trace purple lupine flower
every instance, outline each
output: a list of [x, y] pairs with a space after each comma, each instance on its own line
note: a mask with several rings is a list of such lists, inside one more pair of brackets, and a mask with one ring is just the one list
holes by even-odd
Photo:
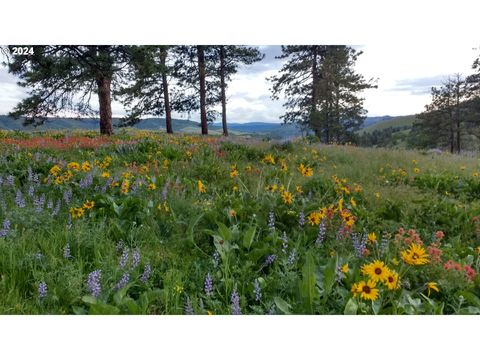
[[185, 308], [184, 306], [185, 314], [188, 315], [195, 315], [194, 308], [193, 310], [193, 305], [189, 297], [187, 295], [185, 302]]
[[128, 261], [129, 257], [129, 250], [128, 248], [124, 248], [119, 264], [120, 268], [124, 268], [126, 265]]
[[57, 216], [60, 210], [61, 204], [61, 200], [57, 200], [54, 210], [52, 212], [52, 216]]
[[141, 277], [140, 276], [140, 281], [144, 283], [146, 283], [148, 280], [151, 274], [151, 268], [150, 264], [146, 264], [144, 267], [144, 271]]
[[163, 201], [166, 201], [168, 192], [169, 185], [169, 181], [167, 181], [164, 186], [161, 193], [161, 197]]
[[23, 208], [27, 205], [26, 204], [22, 193], [20, 190], [17, 190], [16, 194], [15, 201], [18, 207]]
[[39, 177], [39, 175], [35, 173], [33, 176], [33, 182], [37, 184], [41, 183], [40, 182]]
[[116, 284], [114, 289], [116, 290], [120, 290], [121, 289], [127, 285], [130, 279], [130, 275], [129, 272], [124, 272], [124, 273], [118, 283]]
[[215, 251], [213, 255], [213, 261], [215, 268], [218, 267], [220, 260], [220, 255], [218, 251]]
[[33, 172], [31, 166], [29, 166], [27, 170], [28, 174], [28, 182], [31, 182], [33, 179]]
[[272, 255], [269, 255], [266, 259], [264, 263], [264, 266], [268, 266], [272, 264], [276, 259], [277, 256], [274, 254], [270, 254]]
[[282, 252], [286, 254], [286, 253], [288, 246], [288, 238], [286, 232], [284, 231], [281, 238], [282, 242]]
[[288, 265], [293, 265], [296, 260], [296, 249], [293, 249], [290, 253], [288, 257], [288, 261], [287, 259]]
[[31, 185], [30, 184], [28, 191], [28, 195], [31, 199], [34, 195], [34, 187]]
[[73, 189], [69, 188], [68, 189], [64, 191], [63, 195], [63, 199], [67, 205], [69, 204], [71, 200], [73, 195], [72, 190]]
[[272, 209], [269, 213], [268, 218], [268, 227], [270, 231], [274, 231], [275, 229], [275, 215]]
[[0, 237], [6, 237], [10, 229], [10, 221], [8, 219], [4, 219], [3, 223], [3, 227], [0, 231]]
[[380, 249], [380, 253], [383, 254], [386, 250], [388, 247], [388, 242], [389, 242], [388, 238], [384, 236], [381, 241], [379, 251]]
[[87, 287], [90, 293], [93, 297], [97, 297], [100, 296], [101, 292], [101, 286], [100, 282], [101, 276], [101, 270], [95, 270], [88, 275], [87, 283]]
[[232, 315], [240, 315], [242, 314], [240, 306], [240, 299], [239, 295], [237, 291], [237, 287], [235, 286], [231, 295], [231, 307]]
[[47, 209], [52, 209], [53, 207], [53, 202], [50, 198], [49, 201], [47, 203]]
[[39, 197], [34, 199], [35, 212], [38, 213], [42, 212], [44, 207], [45, 201], [45, 194], [43, 194]]
[[6, 179], [8, 185], [13, 186], [14, 186], [15, 178], [13, 175], [8, 175]]
[[322, 220], [319, 226], [319, 230], [316, 241], [315, 240], [315, 245], [320, 246], [321, 244], [325, 239], [326, 231], [326, 227], [325, 222], [326, 221]]
[[213, 280], [209, 272], [206, 276], [204, 283], [204, 290], [207, 296], [212, 296], [213, 294]]
[[43, 281], [39, 283], [38, 288], [38, 297], [41, 299], [45, 298], [47, 295], [48, 287], [47, 289], [47, 284]]
[[303, 228], [305, 224], [305, 215], [303, 211], [301, 211], [299, 215], [299, 221], [298, 219], [299, 227], [302, 228]]
[[363, 236], [359, 234], [354, 233], [353, 235], [352, 233], [352, 244], [354, 249], [357, 253], [358, 258], [359, 257], [363, 257], [364, 251], [366, 248], [366, 236]]
[[132, 257], [132, 261], [131, 268], [134, 269], [139, 265], [140, 261], [140, 251], [137, 249], [136, 248], [133, 252]]
[[0, 174], [0, 187], [3, 183], [3, 178]]
[[89, 187], [93, 184], [93, 175], [90, 173], [85, 176], [85, 177], [80, 180], [79, 184], [80, 188], [85, 189]]
[[257, 279], [255, 279], [254, 284], [254, 291], [255, 299], [257, 302], [261, 301], [262, 295], [260, 285]]
[[71, 244], [67, 243], [64, 248], [63, 255], [63, 256], [65, 259], [69, 259], [71, 258], [71, 254], [70, 245]]

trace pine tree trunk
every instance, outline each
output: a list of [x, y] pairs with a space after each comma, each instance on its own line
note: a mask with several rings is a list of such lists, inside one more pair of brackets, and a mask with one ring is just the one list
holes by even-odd
[[99, 107], [100, 117], [100, 133], [103, 135], [113, 135], [112, 119], [111, 98], [111, 79], [99, 73], [98, 73], [96, 77], [96, 81], [98, 88]]
[[460, 107], [460, 96], [458, 87], [457, 86], [456, 93], [456, 137], [457, 135], [456, 142], [456, 152], [459, 154], [461, 150], [460, 135], [460, 115], [459, 111]]
[[171, 108], [169, 98], [168, 81], [166, 71], [166, 62], [167, 50], [163, 48], [160, 53], [160, 57], [161, 63], [163, 67], [162, 74], [162, 82], [164, 97], [164, 105], [166, 120], [166, 130], [168, 134], [172, 134], [173, 132], [171, 113]]
[[206, 68], [205, 63], [204, 46], [197, 46], [198, 66], [199, 71], [200, 99], [200, 104], [201, 126], [201, 131], [202, 135], [207, 135], [208, 133], [207, 117], [206, 112], [206, 85], [205, 81], [206, 75]]
[[220, 79], [221, 93], [222, 115], [223, 136], [228, 136], [227, 120], [226, 115], [226, 95], [225, 72], [225, 50], [224, 46], [220, 46]]

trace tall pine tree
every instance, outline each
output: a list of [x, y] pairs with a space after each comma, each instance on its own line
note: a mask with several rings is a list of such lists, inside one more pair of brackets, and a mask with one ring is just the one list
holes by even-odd
[[9, 72], [20, 77], [19, 85], [29, 89], [29, 96], [18, 104], [10, 114], [16, 118], [24, 117], [24, 123], [38, 125], [43, 124], [49, 115], [57, 115], [70, 112], [80, 115], [90, 115], [98, 113], [91, 107], [91, 98], [94, 93], [98, 98], [98, 105], [100, 120], [100, 134], [113, 135], [111, 100], [112, 96], [112, 90], [116, 85], [125, 65], [126, 51], [125, 46], [34, 46], [33, 55], [13, 55], [8, 65]]
[[256, 48], [244, 46], [224, 45], [212, 46], [218, 64], [217, 69], [217, 75], [219, 80], [220, 92], [220, 99], [222, 110], [222, 119], [223, 135], [228, 136], [226, 105], [227, 102], [226, 91], [228, 84], [232, 77], [238, 70], [240, 64], [248, 65], [263, 59], [264, 55]]
[[196, 46], [179, 46], [177, 50], [178, 55], [175, 62], [176, 78], [184, 93], [185, 99], [183, 109], [185, 112], [200, 111], [201, 128], [201, 132], [204, 136], [208, 134], [208, 122], [212, 122], [216, 117], [218, 113], [213, 109], [220, 101], [220, 91], [219, 80], [216, 74], [216, 55], [212, 46], [200, 45]]
[[177, 53], [177, 47], [164, 45], [157, 46], [133, 46], [129, 48], [128, 70], [121, 87], [115, 94], [118, 99], [123, 103], [127, 110], [127, 116], [123, 119], [122, 124], [124, 126], [132, 125], [140, 121], [141, 116], [147, 115], [158, 116], [165, 116], [166, 122], [166, 133], [173, 133], [172, 116], [172, 111], [182, 112], [189, 110], [192, 99], [185, 96], [183, 89], [178, 86], [178, 82], [175, 78], [177, 69], [175, 68], [175, 64]]
[[354, 131], [358, 129], [364, 121], [366, 112], [363, 108], [363, 99], [357, 94], [366, 89], [374, 87], [372, 80], [365, 80], [363, 76], [355, 72], [353, 68], [358, 57], [361, 53], [350, 47], [346, 46], [312, 45], [301, 46], [282, 46], [282, 54], [277, 58], [288, 59], [280, 71], [280, 75], [269, 78], [272, 83], [272, 99], [279, 99], [282, 93], [286, 99], [284, 106], [287, 111], [282, 117], [285, 123], [296, 123], [301, 126], [310, 128], [323, 141], [327, 143], [332, 141], [341, 142], [349, 141]]

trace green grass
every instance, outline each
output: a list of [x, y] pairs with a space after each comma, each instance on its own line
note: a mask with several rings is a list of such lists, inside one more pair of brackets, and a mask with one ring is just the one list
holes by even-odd
[[[7, 218], [11, 224], [6, 236], [0, 236], [0, 314], [181, 314], [192, 311], [198, 314], [231, 314], [233, 293], [237, 292], [242, 314], [284, 313], [329, 314], [356, 313], [405, 314], [480, 313], [478, 277], [468, 278], [463, 266], [479, 271], [479, 227], [475, 219], [480, 212], [478, 197], [480, 164], [476, 158], [443, 154], [439, 156], [417, 151], [357, 148], [350, 146], [329, 146], [299, 142], [276, 145], [242, 136], [233, 136], [226, 140], [217, 136], [202, 137], [183, 134], [174, 136], [144, 131], [129, 131], [113, 137], [118, 142], [94, 150], [77, 148], [66, 150], [24, 148], [30, 140], [18, 140], [20, 148], [1, 144], [0, 225]], [[360, 269], [375, 260], [381, 260], [391, 270], [400, 274], [399, 288], [393, 291], [379, 283], [379, 298], [372, 302], [352, 295], [352, 286], [367, 278]], [[415, 230], [421, 238], [425, 249], [438, 246], [442, 253], [440, 263], [431, 258], [427, 265], [415, 266], [404, 263], [401, 254], [409, 245], [399, 234], [400, 228]], [[72, 171], [71, 179], [55, 185], [55, 178], [68, 172], [68, 162], [91, 163], [91, 169]], [[101, 270], [101, 293], [94, 297], [86, 281], [93, 270]], [[319, 236], [319, 224], [309, 225], [308, 217], [325, 210], [325, 233]], [[372, 232], [379, 240], [366, 244], [367, 252], [359, 254], [353, 244]], [[96, 205], [78, 218], [70, 218], [70, 209], [82, 207], [89, 200]], [[426, 297], [426, 283], [437, 282], [442, 291]], [[213, 279], [213, 293], [207, 294], [204, 288], [207, 273]], [[462, 265], [462, 271], [443, 269], [448, 260]], [[40, 298], [37, 286], [44, 281], [48, 288], [47, 295]], [[301, 164], [312, 169], [313, 176], [303, 176], [298, 169]], [[431, 239], [441, 230], [446, 236], [437, 244]], [[19, 191], [25, 200], [26, 207], [17, 206]], [[39, 176], [39, 182], [32, 181], [28, 167]], [[23, 137], [9, 132], [1, 134], [0, 138]], [[350, 270], [342, 275], [337, 269], [348, 264]], [[129, 277], [122, 288], [117, 286], [127, 272]], [[57, 201], [62, 202], [58, 214], [52, 215]], [[306, 225], [298, 226], [301, 214], [305, 216]], [[61, 168], [56, 176], [51, 173], [55, 164]], [[14, 186], [8, 184], [7, 175], [14, 176]], [[65, 201], [65, 193], [72, 190], [71, 200]], [[41, 196], [46, 197], [42, 206], [36, 206]], [[68, 243], [71, 257], [63, 256]], [[56, 133], [47, 133], [43, 137], [61, 137]], [[207, 189], [199, 192], [199, 179]], [[276, 163], [265, 161], [270, 154]], [[267, 262], [271, 255], [276, 256], [272, 263]], [[128, 252], [128, 261], [121, 263]]]
[[415, 115], [409, 115], [405, 116], [398, 116], [388, 120], [379, 122], [358, 131], [360, 135], [366, 132], [368, 133], [372, 132], [376, 130], [381, 130], [389, 128], [410, 127], [412, 126], [415, 120]]

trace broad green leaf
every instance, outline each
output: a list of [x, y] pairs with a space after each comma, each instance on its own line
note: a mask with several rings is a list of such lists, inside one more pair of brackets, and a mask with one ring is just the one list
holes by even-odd
[[336, 280], [336, 274], [338, 261], [338, 257], [336, 256], [331, 258], [328, 262], [326, 267], [325, 267], [323, 279], [324, 301], [328, 297], [331, 291]]
[[462, 296], [471, 304], [475, 306], [480, 308], [480, 300], [477, 296], [472, 293], [468, 291], [459, 291], [455, 294], [458, 296]]
[[82, 301], [85, 303], [90, 304], [95, 304], [97, 303], [97, 299], [95, 297], [88, 295], [86, 295], [82, 297]]
[[231, 240], [232, 236], [231, 230], [224, 224], [219, 222], [217, 222], [218, 228], [218, 232], [225, 242], [229, 242]]
[[289, 315], [287, 314], [291, 314], [290, 310], [292, 306], [282, 299], [278, 297], [274, 297], [274, 301], [278, 309], [283, 313]]
[[117, 307], [110, 305], [101, 303], [91, 304], [89, 314], [94, 315], [116, 315], [120, 313], [120, 311]]
[[248, 250], [250, 250], [250, 248], [254, 240], [256, 232], [256, 227], [254, 226], [252, 227], [250, 227], [245, 233], [243, 237], [243, 246]]
[[354, 298], [350, 298], [348, 302], [346, 303], [344, 311], [344, 315], [355, 315], [357, 314], [358, 306], [357, 302]]
[[317, 300], [319, 296], [318, 290], [316, 286], [315, 262], [311, 252], [307, 252], [305, 263], [302, 269], [302, 279], [299, 287], [300, 295], [303, 301], [306, 312], [313, 313], [313, 307], [315, 300]]

